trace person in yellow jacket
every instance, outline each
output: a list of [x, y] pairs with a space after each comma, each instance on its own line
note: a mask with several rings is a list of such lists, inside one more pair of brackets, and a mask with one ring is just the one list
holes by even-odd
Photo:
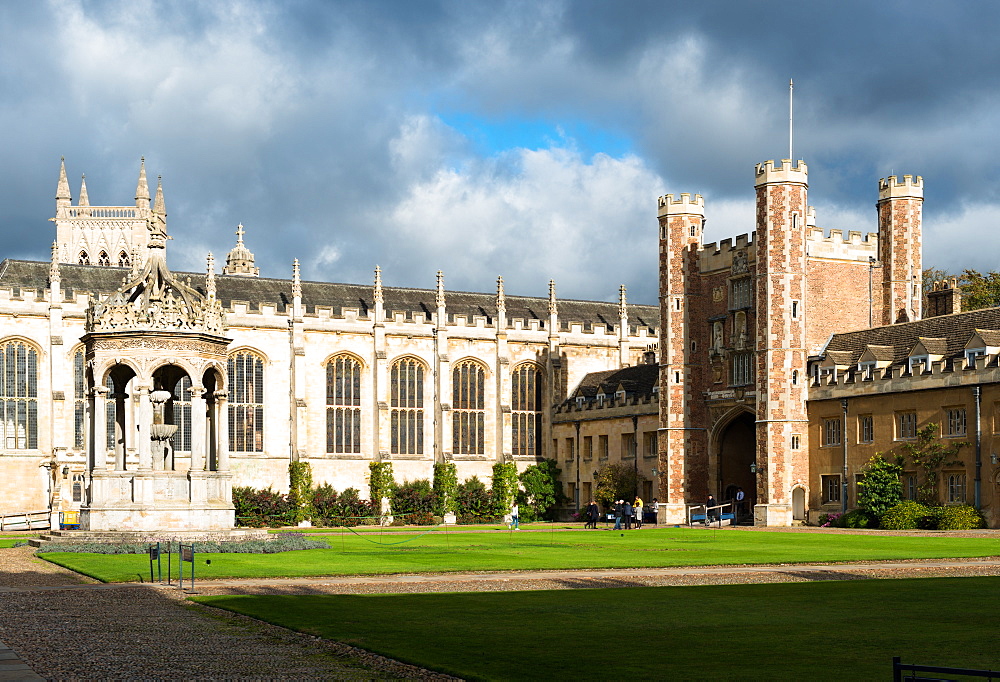
[[638, 496], [636, 496], [635, 501], [633, 505], [633, 511], [636, 521], [635, 528], [641, 528], [642, 523], [643, 503], [642, 499]]

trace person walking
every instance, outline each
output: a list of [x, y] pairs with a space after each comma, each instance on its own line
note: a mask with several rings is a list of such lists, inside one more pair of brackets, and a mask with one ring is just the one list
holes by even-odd
[[632, 529], [632, 519], [633, 509], [631, 504], [627, 501], [624, 501], [623, 513], [625, 521], [625, 529]]
[[614, 530], [622, 530], [623, 500], [617, 500], [615, 504], [614, 510], [615, 518], [615, 523]]
[[718, 520], [719, 511], [717, 507], [717, 503], [713, 495], [709, 494], [706, 504], [706, 525]]
[[643, 520], [642, 516], [643, 512], [643, 503], [642, 499], [638, 496], [636, 496], [635, 501], [633, 505], [634, 514], [636, 522], [635, 526], [637, 529], [641, 528]]
[[587, 510], [590, 527], [597, 530], [597, 524], [600, 514], [598, 506], [595, 501], [591, 500]]
[[511, 510], [511, 528], [514, 530], [519, 530], [519, 505], [515, 502]]

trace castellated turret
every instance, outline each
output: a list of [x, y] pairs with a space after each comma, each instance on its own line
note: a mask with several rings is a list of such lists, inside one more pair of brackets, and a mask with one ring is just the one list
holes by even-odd
[[879, 258], [882, 276], [880, 324], [889, 324], [918, 320], [922, 314], [922, 277], [921, 234], [923, 191], [923, 180], [922, 176], [903, 175], [901, 181], [894, 175], [878, 180], [879, 196], [877, 204], [879, 235]]
[[704, 226], [705, 204], [702, 196], [683, 193], [676, 197], [671, 194], [660, 197], [658, 202], [660, 278], [661, 353], [660, 372], [660, 424], [666, 431], [659, 440], [660, 469], [667, 474], [660, 479], [659, 499], [666, 500], [668, 519], [681, 515], [688, 492], [686, 482], [692, 474], [686, 464], [703, 462], [706, 444], [704, 430], [690, 428], [699, 418], [700, 404], [691, 392], [692, 387], [701, 385], [703, 368], [696, 362], [696, 337], [699, 330], [696, 319], [702, 288], [699, 259]]
[[755, 343], [757, 434], [757, 506], [754, 513], [766, 524], [788, 525], [792, 518], [789, 494], [792, 480], [808, 474], [808, 462], [802, 450], [792, 447], [793, 436], [802, 441], [807, 432], [806, 381], [794, 378], [793, 373], [802, 371], [807, 362], [806, 341], [807, 252], [808, 172], [806, 164], [801, 161], [794, 167], [791, 160], [785, 158], [779, 166], [768, 160], [755, 168], [757, 245], [755, 296], [756, 339]]

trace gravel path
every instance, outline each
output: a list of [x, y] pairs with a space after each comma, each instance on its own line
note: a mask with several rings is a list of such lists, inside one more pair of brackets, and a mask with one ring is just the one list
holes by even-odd
[[[367, 679], [390, 678], [452, 679], [342, 644], [292, 632], [245, 617], [186, 602], [178, 589], [152, 585], [104, 585], [37, 558], [30, 548], [0, 549], [0, 658], [5, 644], [38, 674], [48, 679]], [[1000, 576], [1000, 558], [955, 560], [922, 560], [819, 565], [738, 566], [649, 569], [359, 576], [292, 579], [198, 581], [197, 594], [351, 594], [526, 590], [645, 586], [668, 586], [958, 576]], [[5, 674], [0, 660], [0, 679], [22, 679]]]
[[[361, 679], [398, 678], [451, 679], [347, 646], [292, 632], [237, 615], [186, 603], [177, 590], [138, 585], [85, 587], [78, 575], [53, 565], [42, 568], [28, 548], [0, 549], [0, 575], [6, 590], [0, 590], [0, 639], [39, 675], [47, 679], [70, 680], [113, 679], [188, 679], [211, 680], [236, 679]], [[55, 589], [60, 583], [72, 589]]]

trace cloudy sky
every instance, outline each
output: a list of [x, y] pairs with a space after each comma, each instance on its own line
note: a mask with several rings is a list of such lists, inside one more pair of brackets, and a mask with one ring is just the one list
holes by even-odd
[[665, 193], [702, 192], [708, 205], [707, 242], [752, 230], [754, 163], [787, 155], [787, 84], [795, 78], [795, 154], [810, 166], [810, 199], [824, 228], [875, 230], [876, 179], [892, 173], [925, 176], [925, 266], [1000, 270], [1000, 4], [912, 1], [811, 3], [566, 1], [488, 2], [359, 1], [0, 2], [0, 257], [48, 259], [59, 158], [65, 156], [75, 202], [83, 172], [93, 205], [131, 205], [141, 155], [152, 178], [164, 176], [172, 268], [202, 270], [208, 250], [223, 259], [240, 221], [264, 276], [287, 277], [297, 257], [307, 279], [368, 283], [377, 263], [387, 284], [432, 288], [439, 268], [450, 290], [492, 291], [500, 273], [510, 294], [545, 295], [552, 277], [562, 298], [615, 300], [619, 282], [628, 286], [630, 302], [656, 303], [656, 197]]

